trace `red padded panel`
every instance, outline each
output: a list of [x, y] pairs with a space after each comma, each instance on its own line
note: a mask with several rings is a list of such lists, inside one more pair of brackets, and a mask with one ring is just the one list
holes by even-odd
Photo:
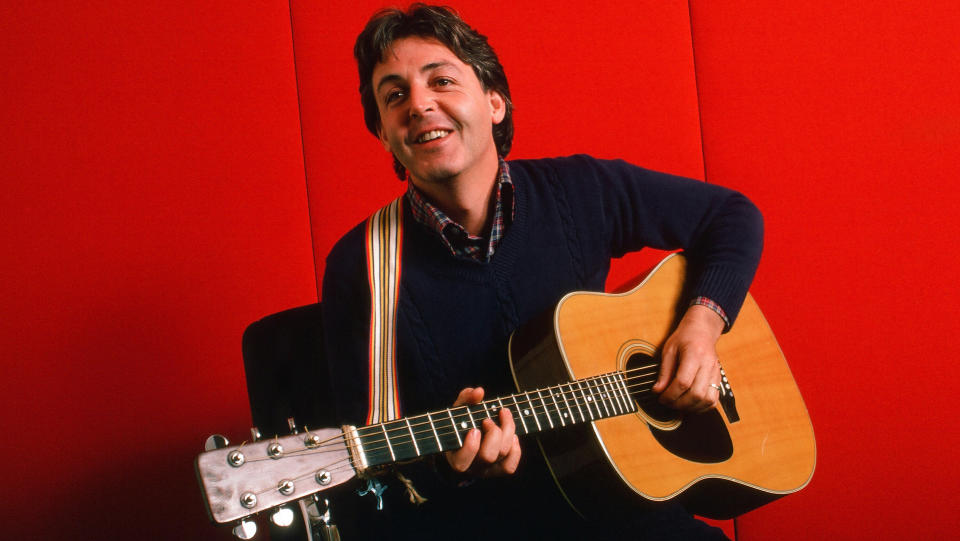
[[[543, 157], [583, 152], [602, 157], [622, 157], [639, 165], [701, 179], [703, 171], [687, 2], [650, 0], [641, 2], [608, 2], [592, 5], [569, 1], [553, 2], [547, 10], [541, 2], [453, 2], [465, 20], [489, 37], [507, 72], [515, 105], [515, 142], [511, 157]], [[390, 157], [363, 125], [356, 70], [352, 55], [353, 42], [371, 14], [386, 2], [356, 2], [338, 5], [294, 1], [292, 7], [306, 161], [318, 277], [323, 275], [323, 261], [335, 241], [346, 231], [406, 188], [393, 175]], [[636, 273], [639, 265], [651, 259], [636, 258], [615, 267], [609, 282], [617, 285]]]
[[191, 464], [210, 431], [243, 438], [249, 422], [239, 336], [249, 322], [280, 309], [316, 301], [287, 3], [252, 6], [228, 1], [210, 4], [102, 1], [63, 4], [25, 3], [4, 6], [0, 18], [0, 63], [3, 67], [0, 161], [4, 181], [0, 204], [0, 240], [5, 255], [0, 270], [0, 295], [4, 313], [0, 325], [3, 483], [4, 539], [196, 539], [229, 538], [208, 525]]
[[960, 327], [949, 302], [956, 292], [958, 192], [954, 186], [960, 174], [960, 76], [956, 58], [960, 45], [960, 11], [954, 1], [845, 3], [828, 1], [776, 2], [693, 2], [691, 13], [703, 122], [707, 180], [743, 188], [765, 212], [768, 242], [754, 291], [767, 315], [805, 395], [818, 438], [819, 462], [812, 484], [804, 491], [742, 518], [741, 539], [924, 539], [945, 537], [960, 525], [953, 504], [960, 474], [955, 462], [960, 433], [950, 425], [960, 412], [953, 387], [957, 357], [952, 338]]

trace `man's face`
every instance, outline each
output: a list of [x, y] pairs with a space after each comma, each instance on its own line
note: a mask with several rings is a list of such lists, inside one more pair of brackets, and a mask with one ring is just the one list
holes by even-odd
[[486, 160], [496, 160], [496, 150], [491, 127], [503, 120], [505, 112], [504, 100], [497, 92], [484, 90], [472, 68], [458, 59], [450, 50], [436, 40], [410, 37], [395, 41], [374, 69], [372, 82], [380, 116], [379, 136], [384, 145], [407, 169], [415, 184], [444, 182], [456, 177], [469, 178], [469, 173]]

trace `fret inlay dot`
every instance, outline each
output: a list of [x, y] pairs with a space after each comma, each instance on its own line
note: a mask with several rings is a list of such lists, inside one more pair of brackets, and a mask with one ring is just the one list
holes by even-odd
[[526, 409], [523, 411], [524, 415], [525, 415], [529, 416], [530, 414], [530, 410]]
[[464, 429], [466, 429], [468, 426], [467, 421], [466, 423], [465, 421], [461, 423], [461, 427]]

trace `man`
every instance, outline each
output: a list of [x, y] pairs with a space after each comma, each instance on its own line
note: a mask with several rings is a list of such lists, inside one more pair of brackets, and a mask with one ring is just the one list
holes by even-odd
[[[646, 246], [686, 250], [694, 277], [690, 304], [678, 326], [663, 347], [661, 372], [654, 388], [663, 404], [686, 411], [702, 411], [716, 404], [720, 377], [715, 345], [722, 332], [732, 324], [755, 271], [762, 244], [762, 224], [758, 213], [745, 197], [723, 188], [641, 169], [619, 161], [600, 161], [586, 156], [506, 162], [513, 134], [511, 97], [503, 69], [486, 40], [449, 10], [416, 4], [407, 13], [391, 9], [373, 16], [355, 46], [366, 125], [395, 158], [395, 170], [409, 185], [402, 203], [401, 277], [396, 312], [396, 381], [403, 414], [421, 413], [513, 393], [505, 346], [512, 331], [553, 305], [568, 291], [602, 289], [611, 258]], [[384, 511], [370, 511], [364, 535], [387, 535], [396, 538], [618, 538], [629, 530], [628, 538], [709, 538], [721, 535], [674, 506], [600, 525], [582, 521], [566, 508], [533, 444], [517, 440], [512, 412], [501, 409], [498, 423], [487, 420], [466, 435], [461, 449], [444, 453], [438, 460], [407, 466], [405, 475], [429, 501], [417, 507], [404, 502], [402, 485], [388, 492]], [[369, 356], [371, 313], [363, 223], [342, 238], [328, 256], [322, 296], [328, 358], [340, 416], [345, 423], [361, 425], [371, 409]], [[475, 517], [468, 527], [461, 520]]]

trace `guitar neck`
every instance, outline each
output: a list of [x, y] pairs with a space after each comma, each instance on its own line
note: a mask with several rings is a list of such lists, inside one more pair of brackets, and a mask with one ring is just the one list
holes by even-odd
[[517, 434], [528, 434], [636, 412], [638, 407], [630, 395], [650, 390], [656, 375], [628, 376], [619, 371], [554, 386], [485, 401], [478, 404], [451, 408], [359, 428], [356, 432], [359, 450], [366, 468], [417, 458], [462, 447], [466, 433], [473, 428], [480, 428], [483, 419], [491, 419], [498, 423], [500, 409], [508, 408], [513, 418]]

